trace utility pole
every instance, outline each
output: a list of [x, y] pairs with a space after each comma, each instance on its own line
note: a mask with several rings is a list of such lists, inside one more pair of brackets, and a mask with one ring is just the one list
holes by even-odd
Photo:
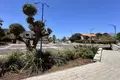
[[[43, 23], [44, 19], [44, 6], [46, 5], [48, 7], [50, 6], [45, 3], [37, 2], [33, 3], [36, 4], [42, 4], [42, 19], [41, 19]], [[42, 37], [40, 40], [40, 50], [42, 53]]]

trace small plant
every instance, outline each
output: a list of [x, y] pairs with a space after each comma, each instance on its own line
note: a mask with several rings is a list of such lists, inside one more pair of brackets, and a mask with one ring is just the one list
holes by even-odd
[[23, 59], [25, 64], [23, 68], [22, 68], [20, 72], [24, 71], [22, 70], [28, 70], [26, 71], [30, 73], [30, 76], [33, 72], [38, 73], [41, 71], [42, 71], [42, 61], [41, 57], [39, 57], [37, 52], [34, 50], [35, 51], [30, 52], [32, 51], [28, 51], [27, 54], [26, 53]]
[[84, 46], [78, 45], [74, 47], [75, 49], [75, 53], [74, 53], [77, 59], [77, 57], [85, 58], [88, 58], [93, 59], [93, 58], [97, 52], [98, 48], [96, 47]]
[[65, 50], [64, 53], [66, 56], [66, 60], [68, 61], [76, 59], [73, 57], [75, 56], [74, 51], [69, 50]]
[[20, 57], [24, 54], [20, 52], [15, 52], [7, 55], [3, 58], [2, 59], [0, 62], [1, 65], [0, 66], [1, 71], [0, 72], [1, 77], [2, 76], [7, 72], [19, 72], [19, 70], [25, 65], [23, 63], [25, 62], [22, 62], [22, 58]]
[[80, 58], [85, 59], [93, 59], [94, 56], [97, 52], [98, 48], [96, 47], [82, 46], [78, 45], [74, 47], [75, 49], [71, 51], [72, 50], [61, 50], [61, 51], [59, 50], [55, 52], [49, 51], [43, 52], [34, 50], [32, 51], [28, 51], [24, 53], [18, 52], [20, 51], [16, 52], [15, 52], [11, 54], [9, 54], [2, 58], [0, 58], [1, 59], [0, 62], [0, 76], [2, 76], [5, 74], [3, 73], [10, 72], [21, 72], [25, 71], [29, 73], [30, 76], [33, 73], [37, 73], [45, 71], [49, 69], [51, 69], [52, 66], [57, 65], [55, 66], [60, 66], [66, 64], [68, 61]]
[[53, 54], [53, 57], [55, 65], [60, 66], [66, 63], [67, 63], [66, 56], [62, 51], [58, 51], [57, 54]]

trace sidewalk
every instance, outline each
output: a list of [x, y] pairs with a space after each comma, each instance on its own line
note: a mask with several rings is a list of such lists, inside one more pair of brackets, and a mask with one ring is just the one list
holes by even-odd
[[48, 74], [40, 76], [30, 77], [32, 78], [24, 79], [25, 80], [120, 80], [120, 52], [116, 51], [114, 51], [104, 50], [103, 53], [102, 62], [98, 62], [86, 65], [73, 68], [61, 71], [60, 71], [53, 73]]

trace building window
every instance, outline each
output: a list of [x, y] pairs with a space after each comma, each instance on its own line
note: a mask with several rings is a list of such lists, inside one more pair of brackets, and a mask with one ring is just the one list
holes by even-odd
[[35, 34], [32, 35], [35, 36]]
[[29, 34], [26, 34], [26, 36], [29, 36]]

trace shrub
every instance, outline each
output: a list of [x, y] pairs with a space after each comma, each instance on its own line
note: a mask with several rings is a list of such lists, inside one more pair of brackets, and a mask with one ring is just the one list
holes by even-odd
[[[103, 40], [105, 41], [101, 40], [97, 41], [92, 40], [91, 43], [98, 44], [116, 44], [116, 40]], [[90, 43], [90, 41], [88, 40], [77, 40], [74, 42], [79, 43]]]
[[51, 68], [55, 63], [54, 59], [52, 58], [54, 58], [52, 53], [48, 51], [44, 52], [38, 51], [40, 50], [36, 51], [35, 50], [31, 52], [30, 51], [26, 53], [28, 54], [25, 54], [24, 59], [25, 64], [23, 68], [21, 69], [21, 73], [24, 69], [25, 70], [31, 74], [34, 72], [35, 73], [37, 73], [45, 71]]
[[89, 47], [93, 52], [95, 55], [97, 53], [98, 49], [98, 47]]
[[67, 61], [76, 59], [74, 57], [74, 51], [69, 50], [65, 50], [64, 53], [66, 55], [66, 59]]
[[110, 41], [107, 40], [105, 41], [96, 41], [97, 44], [116, 44], [116, 40], [110, 40], [112, 41], [108, 40]]
[[38, 73], [43, 70], [42, 67], [42, 61], [41, 56], [40, 58], [38, 54], [42, 54], [43, 53], [39, 53], [34, 50], [35, 51], [29, 51], [25, 54], [23, 58], [25, 66], [24, 64], [24, 66], [21, 70], [21, 73], [24, 69], [25, 70], [30, 73], [30, 76], [33, 72]]
[[[79, 43], [90, 43], [90, 40], [77, 40], [74, 42]], [[95, 43], [95, 41], [93, 40], [91, 40], [91, 43]]]
[[4, 66], [8, 68], [8, 70], [13, 71], [20, 71], [18, 70], [22, 68], [24, 64], [23, 64], [21, 56], [24, 54], [20, 52], [14, 52], [16, 53], [9, 54], [7, 58], [6, 63], [5, 62], [6, 66]]
[[50, 69], [55, 63], [54, 59], [52, 58], [54, 58], [52, 53], [49, 51], [47, 51], [43, 53], [41, 57], [42, 59], [42, 67], [44, 71]]
[[55, 65], [60, 66], [66, 63], [67, 63], [67, 59], [65, 58], [67, 58], [66, 54], [65, 54], [61, 51], [59, 51], [55, 54], [53, 54], [53, 58]]
[[74, 55], [75, 53], [74, 57], [76, 54], [76, 59], [77, 57], [82, 58], [86, 58], [93, 59], [93, 58], [97, 52], [98, 48], [96, 47], [84, 46], [78, 45], [73, 48], [75, 48], [75, 52]]
[[74, 47], [75, 49], [71, 51], [72, 50], [59, 50], [55, 52], [51, 51], [42, 52], [34, 50], [35, 51], [28, 51], [24, 53], [19, 52], [19, 51], [5, 56], [4, 58], [0, 58], [1, 59], [0, 62], [0, 67], [2, 70], [0, 71], [0, 75], [4, 74], [6, 72], [11, 71], [20, 72], [25, 71], [29, 73], [30, 76], [33, 73], [37, 73], [45, 71], [49, 69], [54, 65], [60, 66], [66, 64], [68, 61], [80, 58], [87, 59], [93, 59], [94, 55], [95, 55], [98, 49], [97, 47], [82, 46], [78, 45]]
[[19, 71], [24, 65], [22, 61], [21, 55], [22, 57], [23, 53], [19, 52], [15, 52], [10, 54], [9, 54], [5, 56], [2, 58], [1, 57], [0, 64], [0, 70], [1, 68], [0, 74], [1, 76], [5, 74], [5, 73], [9, 71], [11, 72], [15, 71], [13, 72], [19, 72]]

